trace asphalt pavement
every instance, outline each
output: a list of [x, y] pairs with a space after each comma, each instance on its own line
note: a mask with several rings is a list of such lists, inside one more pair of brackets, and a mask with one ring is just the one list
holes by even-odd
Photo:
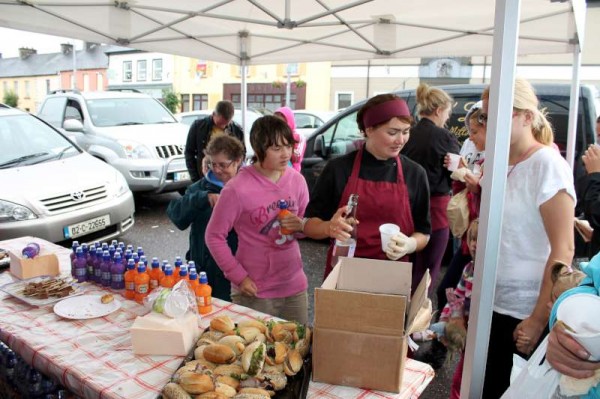
[[[119, 239], [127, 244], [131, 244], [135, 247], [142, 246], [147, 257], [151, 258], [155, 256], [161, 260], [166, 259], [173, 261], [176, 256], [184, 257], [189, 245], [189, 229], [182, 231], [172, 224], [166, 215], [166, 209], [169, 201], [180, 196], [176, 193], [153, 195], [135, 195], [135, 202], [136, 209], [135, 218], [135, 226]], [[314, 310], [314, 288], [321, 285], [324, 269], [327, 246], [324, 242], [305, 239], [300, 241], [301, 252], [305, 271], [309, 284], [309, 320], [313, 320]], [[436, 372], [436, 376], [421, 396], [424, 399], [439, 399], [448, 397], [456, 360], [445, 362]], [[431, 343], [424, 343], [417, 353], [420, 357], [427, 356], [431, 348]]]

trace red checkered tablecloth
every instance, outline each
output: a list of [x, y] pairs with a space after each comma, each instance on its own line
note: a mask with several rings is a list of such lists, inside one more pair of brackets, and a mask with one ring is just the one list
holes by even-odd
[[[122, 302], [121, 308], [107, 316], [88, 320], [66, 320], [54, 314], [52, 304], [38, 309], [0, 291], [0, 339], [6, 343], [31, 365], [45, 374], [53, 376], [72, 392], [83, 398], [97, 399], [114, 398], [139, 399], [155, 399], [182, 361], [182, 357], [166, 356], [137, 356], [132, 353], [129, 329], [136, 317], [147, 313], [142, 306], [117, 294], [116, 298]], [[417, 398], [433, 378], [434, 372], [429, 365], [408, 359], [403, 380], [402, 392], [397, 395], [381, 392], [310, 382], [308, 398]], [[227, 314], [235, 321], [251, 318], [270, 318], [265, 314], [227, 302], [215, 299], [212, 313], [201, 320], [202, 328], [207, 327], [212, 316]], [[102, 294], [107, 291], [97, 285], [87, 285], [84, 294]], [[14, 278], [8, 273], [1, 273], [0, 286], [12, 282]]]

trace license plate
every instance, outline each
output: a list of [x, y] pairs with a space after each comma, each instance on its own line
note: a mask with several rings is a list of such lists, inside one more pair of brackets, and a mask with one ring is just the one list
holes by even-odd
[[187, 172], [175, 172], [174, 175], [174, 181], [176, 182], [184, 180], [189, 180], [190, 178], [189, 172], [185, 171]]
[[64, 236], [66, 239], [73, 238], [85, 235], [95, 231], [104, 229], [110, 225], [110, 215], [105, 215], [99, 217], [87, 220], [82, 222], [67, 226], [63, 228]]

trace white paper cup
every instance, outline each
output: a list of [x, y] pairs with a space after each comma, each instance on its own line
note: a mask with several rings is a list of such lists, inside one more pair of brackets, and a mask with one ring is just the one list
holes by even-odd
[[461, 158], [461, 156], [457, 154], [450, 153], [446, 154], [449, 156], [450, 160], [450, 161], [447, 168], [448, 168], [448, 170], [453, 172], [454, 171], [459, 168], [459, 162]]
[[595, 295], [582, 293], [572, 295], [564, 299], [560, 304], [557, 310], [557, 319], [563, 322], [576, 332], [567, 331], [577, 341], [592, 355], [591, 361], [600, 361], [600, 297]]
[[386, 251], [391, 238], [393, 236], [400, 232], [400, 227], [395, 224], [389, 223], [380, 225], [379, 230], [381, 235], [382, 249], [384, 252]]

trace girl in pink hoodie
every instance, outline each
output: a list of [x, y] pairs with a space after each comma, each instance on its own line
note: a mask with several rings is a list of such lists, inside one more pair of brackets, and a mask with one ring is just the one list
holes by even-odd
[[[232, 288], [231, 297], [233, 302], [281, 318], [306, 323], [308, 318], [307, 278], [304, 272], [297, 236], [303, 229], [303, 217], [309, 198], [308, 190], [304, 177], [288, 165], [292, 152], [294, 141], [291, 131], [284, 121], [274, 116], [264, 116], [254, 122], [250, 135], [250, 141], [255, 153], [252, 165], [243, 168], [223, 189], [206, 230], [205, 241], [211, 253], [227, 279], [231, 280]], [[237, 252], [233, 254], [225, 239], [231, 229], [235, 229], [239, 240]], [[282, 219], [278, 219], [278, 200], [286, 200], [290, 214]], [[281, 228], [295, 232], [291, 234], [282, 234]]]
[[276, 110], [274, 114], [275, 116], [283, 118], [291, 130], [296, 143], [294, 144], [292, 157], [291, 160], [292, 167], [296, 170], [300, 172], [301, 170], [301, 164], [303, 159], [306, 146], [306, 140], [303, 136], [296, 132], [296, 125], [293, 112], [289, 107], [285, 106]]

